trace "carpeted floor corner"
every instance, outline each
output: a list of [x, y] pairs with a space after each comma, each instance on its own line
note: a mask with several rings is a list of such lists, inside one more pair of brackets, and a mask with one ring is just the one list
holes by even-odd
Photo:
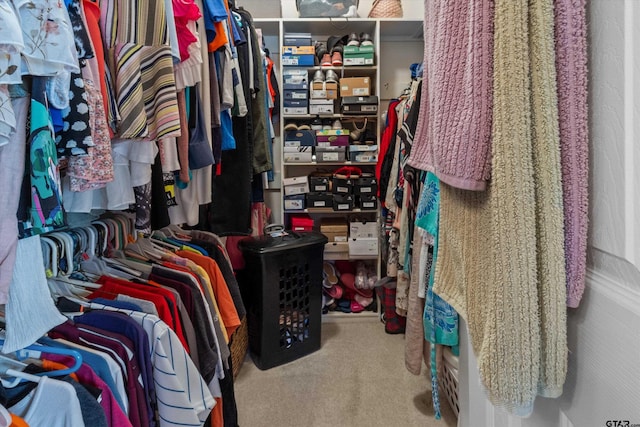
[[391, 335], [385, 334], [383, 325], [375, 318], [340, 319], [322, 324], [322, 349], [296, 361], [264, 371], [259, 370], [248, 356], [235, 382], [235, 391], [240, 427], [322, 427], [327, 426], [364, 427], [390, 426], [449, 427], [456, 426], [457, 422], [443, 395], [441, 395], [443, 419], [435, 421], [432, 407], [431, 392], [427, 392], [428, 379], [425, 369], [420, 376], [411, 375], [404, 366], [404, 335]]

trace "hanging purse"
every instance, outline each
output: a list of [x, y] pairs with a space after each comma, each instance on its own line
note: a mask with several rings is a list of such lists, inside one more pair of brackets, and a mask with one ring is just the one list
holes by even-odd
[[189, 169], [192, 170], [200, 169], [208, 166], [214, 164], [214, 158], [211, 146], [206, 133], [205, 124], [198, 88], [199, 85], [196, 85], [190, 94], [194, 99], [192, 113], [195, 119], [193, 125], [189, 127], [189, 145], [188, 147]]
[[369, 13], [368, 18], [403, 18], [403, 12], [401, 0], [375, 0]]

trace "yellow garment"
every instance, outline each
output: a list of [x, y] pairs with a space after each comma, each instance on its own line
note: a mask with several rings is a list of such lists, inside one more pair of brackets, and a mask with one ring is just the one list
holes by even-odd
[[195, 253], [201, 255], [202, 255], [202, 253], [196, 249], [192, 247], [186, 245], [182, 245], [181, 250], [183, 250]]

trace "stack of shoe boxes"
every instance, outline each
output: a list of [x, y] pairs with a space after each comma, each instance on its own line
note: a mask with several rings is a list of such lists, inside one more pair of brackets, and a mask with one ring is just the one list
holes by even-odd
[[369, 77], [351, 77], [340, 79], [341, 113], [345, 115], [376, 115], [378, 111], [378, 97], [371, 94], [371, 83]]
[[365, 174], [355, 179], [354, 190], [354, 194], [356, 197], [356, 206], [362, 210], [373, 210], [377, 209], [377, 181], [373, 174]]
[[296, 67], [313, 67], [315, 64], [315, 48], [312, 46], [310, 33], [286, 33], [284, 39], [284, 45], [282, 49], [283, 81], [283, 113], [287, 115], [307, 115], [309, 104], [308, 94], [309, 90], [307, 69], [295, 68]]
[[378, 238], [377, 223], [374, 221], [368, 222], [354, 221], [349, 223], [349, 254], [351, 257], [364, 256], [377, 256], [378, 252]]
[[350, 211], [354, 209], [355, 205], [355, 198], [353, 193], [355, 182], [355, 180], [351, 178], [338, 177], [334, 176], [332, 179], [333, 205], [333, 211]]
[[308, 75], [306, 69], [290, 68], [284, 68], [283, 73], [283, 113], [286, 115], [306, 115], [308, 112]]
[[315, 172], [309, 175], [309, 183], [310, 191], [307, 195], [307, 208], [332, 208], [333, 204], [333, 197], [330, 190], [331, 186], [331, 173]]
[[307, 127], [304, 129], [298, 129], [288, 130], [285, 126], [284, 143], [284, 148], [283, 153], [285, 162], [290, 163], [305, 163], [312, 162], [313, 158], [313, 148], [316, 143], [315, 131], [311, 130]]
[[357, 177], [341, 177], [334, 175], [332, 179], [333, 207], [334, 211], [349, 211], [355, 208], [363, 210], [373, 210], [377, 209], [377, 190], [378, 190], [376, 178], [370, 173], [364, 173]]
[[316, 160], [318, 163], [329, 162], [344, 162], [346, 159], [346, 149], [349, 144], [349, 131], [345, 129], [325, 129], [316, 131]]
[[300, 176], [298, 177], [291, 177], [283, 179], [284, 193], [284, 208], [287, 210], [301, 210], [305, 209], [305, 204], [306, 194], [309, 193], [309, 182], [307, 176]]
[[326, 74], [322, 71], [318, 71], [314, 76], [310, 92], [310, 109], [309, 113], [315, 115], [334, 114], [335, 110], [334, 104], [338, 97], [338, 90], [337, 75], [332, 70], [328, 70]]

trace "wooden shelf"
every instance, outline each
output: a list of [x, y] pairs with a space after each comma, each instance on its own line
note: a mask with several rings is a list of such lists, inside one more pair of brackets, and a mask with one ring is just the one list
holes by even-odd
[[367, 166], [376, 165], [378, 162], [357, 162], [345, 161], [343, 162], [299, 162], [301, 163], [293, 162], [284, 162], [282, 166], [327, 166], [346, 165], [350, 165], [359, 166], [357, 165]]
[[346, 260], [344, 261], [371, 260], [377, 260], [379, 256], [354, 256], [356, 257], [346, 256], [346, 257], [338, 253], [329, 253], [325, 252], [323, 260], [327, 261]]
[[323, 118], [339, 119], [344, 120], [350, 119], [351, 120], [368, 118], [369, 119], [378, 119], [378, 114], [368, 115], [355, 115], [333, 114], [301, 114], [299, 115], [283, 114], [283, 118], [291, 120], [302, 119], [310, 119], [318, 117]]
[[356, 208], [352, 210], [344, 211], [336, 211], [331, 208], [308, 208], [301, 210], [284, 210], [284, 214], [298, 214], [302, 213], [315, 214], [340, 214], [363, 213], [370, 213], [374, 214], [377, 213], [377, 209], [365, 210], [360, 209]]

